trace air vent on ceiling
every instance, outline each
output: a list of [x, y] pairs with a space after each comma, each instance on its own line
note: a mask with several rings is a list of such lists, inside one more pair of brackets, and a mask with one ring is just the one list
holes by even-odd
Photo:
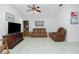
[[63, 5], [64, 4], [59, 4], [59, 7], [62, 7]]

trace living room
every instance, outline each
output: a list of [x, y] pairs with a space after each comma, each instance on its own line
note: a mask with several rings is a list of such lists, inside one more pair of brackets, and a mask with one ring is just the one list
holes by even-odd
[[[79, 28], [78, 22], [79, 22], [77, 18], [79, 17], [77, 13], [78, 13], [79, 9], [79, 4], [0, 4], [0, 20], [1, 18], [0, 25], [0, 35], [1, 39], [2, 39], [3, 36], [8, 38], [9, 40], [8, 36], [9, 38], [8, 34], [9, 36], [8, 32], [9, 33], [8, 31], [9, 23], [16, 23], [21, 24], [20, 28], [20, 32], [23, 33], [20, 35], [24, 35], [22, 37], [23, 40], [17, 44], [11, 49], [8, 49], [10, 54], [34, 54], [32, 53], [41, 54], [39, 53], [45, 54], [50, 53], [48, 54], [53, 53], [79, 53], [78, 51], [79, 47], [78, 45], [79, 43], [79, 39], [78, 41], [79, 36], [77, 35], [79, 35], [79, 31], [77, 30], [79, 30], [78, 26]], [[65, 31], [65, 36], [64, 34], [63, 39], [60, 40], [53, 40], [56, 39], [51, 36], [55, 35], [50, 33], [54, 32], [58, 32], [59, 27], [60, 28], [63, 28]], [[34, 6], [35, 7], [39, 7], [39, 10], [41, 10], [41, 12], [38, 12], [32, 13], [32, 10], [31, 10], [27, 12], [27, 10], [28, 10]], [[25, 26], [23, 22], [23, 21], [27, 21], [28, 22], [28, 26]], [[24, 27], [29, 27], [26, 34], [24, 33], [26, 28]], [[44, 33], [35, 32], [35, 36], [33, 30], [44, 32]], [[13, 25], [11, 28], [13, 27], [14, 29], [12, 30], [16, 30], [15, 29]], [[13, 17], [11, 18], [9, 20], [9, 17]], [[12, 39], [16, 39], [11, 37], [10, 37]], [[61, 38], [59, 37], [57, 37], [57, 39]], [[16, 37], [18, 35], [17, 33]], [[75, 19], [74, 17], [75, 14]], [[39, 29], [41, 28], [42, 30]], [[20, 48], [25, 48], [23, 49]], [[2, 40], [0, 40], [1, 42]], [[25, 47], [26, 46], [28, 47]]]

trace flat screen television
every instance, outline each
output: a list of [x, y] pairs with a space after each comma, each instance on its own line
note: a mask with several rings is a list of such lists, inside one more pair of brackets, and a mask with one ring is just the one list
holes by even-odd
[[8, 22], [8, 34], [19, 32], [21, 31], [21, 24], [18, 23]]

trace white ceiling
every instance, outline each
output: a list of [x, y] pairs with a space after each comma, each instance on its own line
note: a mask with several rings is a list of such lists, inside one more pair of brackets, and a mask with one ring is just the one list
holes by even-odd
[[[59, 7], [59, 4], [40, 4], [36, 5], [41, 7], [39, 8], [43, 11], [42, 12], [37, 14], [44, 14], [49, 16], [53, 16], [57, 14], [61, 9], [63, 6], [61, 7]], [[14, 5], [10, 5], [12, 6], [20, 13], [22, 17], [25, 17], [32, 14], [33, 13], [29, 12], [25, 11], [29, 9], [27, 6], [27, 4], [12, 4]], [[30, 4], [29, 3], [29, 5], [30, 5]]]

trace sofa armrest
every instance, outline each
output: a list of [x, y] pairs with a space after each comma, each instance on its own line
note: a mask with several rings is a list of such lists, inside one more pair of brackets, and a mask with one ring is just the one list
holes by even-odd
[[57, 33], [55, 32], [49, 32], [49, 36], [51, 37], [55, 35]]

